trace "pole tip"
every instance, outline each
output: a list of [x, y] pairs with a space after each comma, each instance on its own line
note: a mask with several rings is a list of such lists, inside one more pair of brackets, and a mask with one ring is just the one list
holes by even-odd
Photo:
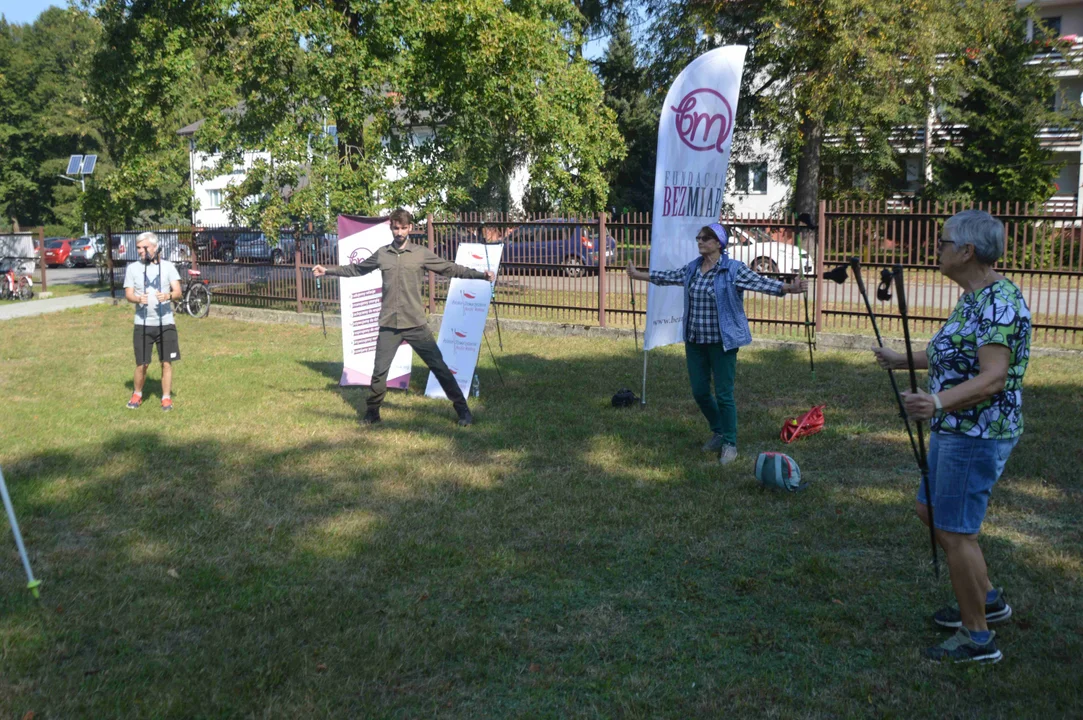
[[35, 599], [37, 599], [40, 597], [38, 588], [41, 584], [41, 580], [35, 580], [28, 582], [27, 586], [30, 591]]

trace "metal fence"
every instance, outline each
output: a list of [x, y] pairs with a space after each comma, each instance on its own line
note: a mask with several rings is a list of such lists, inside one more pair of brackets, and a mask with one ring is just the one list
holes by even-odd
[[[419, 222], [412, 240], [451, 260], [462, 242], [504, 243], [504, 253], [494, 299], [500, 317], [630, 328], [635, 320], [642, 328], [646, 305], [646, 282], [631, 282], [624, 270], [630, 262], [641, 268], [649, 266], [651, 215], [640, 213], [614, 216], [512, 218], [493, 214], [471, 214], [441, 218], [430, 216]], [[936, 251], [942, 222], [964, 206], [923, 204], [825, 202], [820, 205], [817, 230], [799, 229], [793, 216], [747, 216], [722, 218], [732, 235], [729, 251], [763, 274], [791, 278], [797, 268], [785, 265], [799, 240], [810, 255], [815, 277], [857, 256], [873, 298], [880, 268], [902, 264], [915, 333], [930, 335], [949, 314], [961, 291], [938, 271]], [[216, 301], [245, 306], [301, 311], [315, 311], [321, 298], [309, 269], [316, 264], [336, 264], [338, 238], [334, 234], [290, 229], [270, 243], [254, 228], [155, 228], [168, 259], [168, 248], [188, 248], [187, 261], [209, 281]], [[1036, 343], [1078, 345], [1083, 339], [1083, 243], [1080, 238], [1083, 219], [1016, 204], [984, 207], [1006, 223], [1005, 254], [999, 268], [1022, 288], [1033, 315]], [[756, 333], [803, 337], [807, 318], [820, 331], [872, 334], [856, 284], [814, 280], [807, 300], [796, 294], [778, 298], [751, 293], [745, 296], [746, 311]], [[124, 263], [137, 260], [133, 243], [139, 230], [112, 233], [115, 284], [122, 287]], [[442, 312], [448, 280], [430, 275], [424, 284], [430, 312]], [[884, 332], [899, 332], [897, 306], [873, 302]], [[323, 283], [322, 299], [332, 313], [338, 306], [338, 282]]]
[[[1035, 205], [1019, 203], [997, 203], [968, 205], [915, 202], [899, 211], [889, 211], [885, 202], [821, 203], [818, 242], [819, 273], [856, 255], [875, 272], [864, 273], [866, 284], [877, 282], [877, 268], [898, 264], [903, 266], [909, 313], [917, 320], [915, 332], [933, 334], [952, 310], [960, 294], [958, 286], [938, 272], [937, 248], [944, 221], [959, 211], [972, 207], [986, 210], [1005, 223], [1005, 247], [998, 269], [1021, 288], [1032, 314], [1035, 343], [1077, 345], [1083, 340], [1083, 243], [1081, 237], [1083, 218]], [[822, 283], [816, 297], [817, 327], [838, 331], [868, 331], [870, 327], [855, 284]], [[884, 329], [900, 331], [897, 308], [878, 302], [874, 308]]]

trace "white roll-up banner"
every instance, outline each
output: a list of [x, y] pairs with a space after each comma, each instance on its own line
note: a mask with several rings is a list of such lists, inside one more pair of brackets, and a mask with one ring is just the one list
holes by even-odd
[[[650, 261], [650, 271], [667, 270], [685, 266], [698, 255], [695, 237], [700, 227], [718, 221], [723, 199], [746, 48], [742, 46], [727, 46], [707, 52], [690, 63], [674, 81], [663, 105], [659, 125]], [[644, 350], [684, 341], [684, 304], [682, 286], [650, 286], [648, 290], [647, 319]]]
[[[453, 278], [449, 284], [448, 293], [437, 341], [441, 353], [464, 395], [469, 395], [472, 379], [476, 369], [492, 295], [492, 287], [487, 280]], [[483, 272], [489, 270], [497, 274], [504, 244], [459, 243], [455, 263]], [[430, 371], [425, 392], [426, 396], [436, 398], [447, 398], [445, 393], [434, 375]]]
[[[339, 277], [340, 287], [343, 355], [343, 369], [340, 386], [371, 384], [379, 326], [379, 316], [382, 300], [382, 272], [377, 270], [362, 277]], [[360, 263], [381, 247], [389, 245], [393, 239], [388, 220], [384, 218], [364, 218], [340, 215], [338, 219], [339, 233], [337, 262], [341, 265]], [[404, 342], [396, 352], [387, 380], [387, 388], [407, 389], [409, 385], [413, 350]]]

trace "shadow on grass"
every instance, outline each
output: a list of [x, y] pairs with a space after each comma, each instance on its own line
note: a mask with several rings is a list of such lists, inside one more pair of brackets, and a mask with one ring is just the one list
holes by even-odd
[[[581, 714], [586, 706], [611, 715], [723, 716], [899, 714], [943, 695], [942, 682], [916, 669], [910, 653], [870, 653], [876, 642], [907, 649], [936, 638], [921, 625], [929, 597], [923, 528], [911, 516], [915, 480], [894, 470], [913, 462], [883, 370], [834, 355], [818, 357], [815, 381], [800, 350], [741, 353], [737, 385], [742, 458], [725, 470], [698, 450], [708, 431], [688, 391], [683, 357], [677, 352], [651, 353], [647, 408], [612, 409], [608, 399], [620, 386], [639, 387], [640, 356], [623, 351], [606, 358], [510, 354], [499, 357], [506, 388], [483, 357], [476, 426], [456, 428], [448, 403], [392, 394], [382, 428], [342, 427], [330, 439], [303, 440], [302, 428], [280, 448], [233, 438], [225, 427], [180, 437], [156, 430], [108, 431], [102, 444], [13, 455], [4, 472], [22, 485], [19, 508], [51, 609], [39, 634], [33, 610], [12, 592], [0, 592], [0, 636], [20, 639], [0, 661], [17, 694], [56, 715], [98, 715], [136, 701], [151, 715], [262, 714], [557, 716]], [[1044, 707], [1049, 712], [1078, 698], [1070, 664], [1035, 664], [1004, 685], [953, 674], [951, 699], [936, 712]], [[761, 491], [750, 472], [757, 451], [784, 448], [776, 436], [784, 418], [827, 402], [825, 431], [784, 449], [804, 466], [813, 488], [797, 496]], [[1052, 580], [1078, 590], [1071, 564], [1042, 566], [1043, 558], [999, 538], [991, 546], [1000, 570], [1058, 618], [1069, 618], [1068, 605], [1044, 588]], [[1020, 447], [1020, 475], [1068, 472], [1079, 450], [1061, 441]], [[1028, 430], [1040, 438], [1082, 394], [1077, 385], [1036, 390]], [[1033, 631], [1011, 637], [1022, 658], [1048, 647], [1071, 654], [1080, 643], [1035, 619]], [[1008, 490], [1012, 504], [1068, 520], [1074, 511], [1068, 497], [1029, 498]], [[304, 360], [303, 367], [337, 387], [339, 364]], [[1079, 537], [1057, 527], [1063, 555], [1078, 562]], [[365, 390], [340, 393], [356, 413], [362, 410]], [[1066, 474], [1056, 481], [1077, 494], [1080, 481]]]

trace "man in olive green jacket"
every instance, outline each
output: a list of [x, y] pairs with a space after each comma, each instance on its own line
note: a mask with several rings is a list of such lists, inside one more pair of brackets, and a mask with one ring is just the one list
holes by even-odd
[[473, 417], [463, 394], [446, 363], [427, 325], [421, 290], [425, 273], [430, 271], [448, 277], [494, 280], [493, 272], [479, 272], [444, 259], [425, 248], [409, 242], [409, 236], [413, 228], [413, 217], [405, 209], [397, 209], [390, 214], [390, 227], [394, 238], [391, 244], [380, 248], [372, 255], [359, 264], [325, 267], [317, 264], [312, 270], [315, 276], [362, 276], [378, 269], [382, 272], [382, 300], [371, 390], [362, 424], [372, 424], [381, 422], [380, 406], [386, 396], [386, 379], [395, 355], [402, 342], [407, 342], [434, 374], [458, 414], [458, 425], [472, 425]]

